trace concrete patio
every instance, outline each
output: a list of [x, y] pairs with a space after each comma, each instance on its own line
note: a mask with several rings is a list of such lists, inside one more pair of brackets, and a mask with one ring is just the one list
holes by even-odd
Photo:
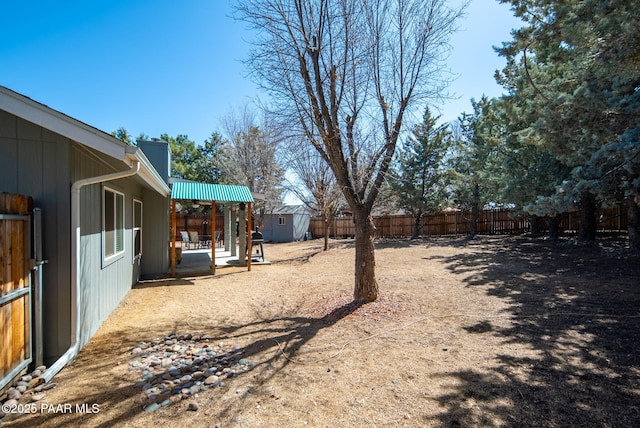
[[[192, 249], [182, 248], [182, 261], [176, 264], [176, 276], [203, 274], [211, 274], [211, 248], [202, 248]], [[232, 256], [230, 251], [225, 251], [224, 247], [217, 247], [215, 250], [215, 261], [216, 269], [228, 267], [239, 266], [237, 251], [235, 256]], [[260, 265], [268, 265], [272, 263], [265, 257], [264, 261], [256, 252], [254, 247], [251, 266]]]

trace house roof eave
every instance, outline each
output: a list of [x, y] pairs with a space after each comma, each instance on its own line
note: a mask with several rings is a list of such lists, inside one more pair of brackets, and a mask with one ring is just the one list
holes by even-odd
[[121, 161], [130, 168], [134, 161], [138, 161], [141, 167], [138, 174], [144, 182], [148, 184], [153, 190], [166, 197], [170, 195], [171, 191], [168, 185], [160, 176], [144, 154], [141, 149], [126, 144], [113, 136], [29, 98], [3, 86], [0, 86], [0, 108], [14, 115], [58, 134], [110, 157]]
[[114, 158], [124, 160], [127, 145], [116, 138], [100, 130], [75, 119], [5, 87], [0, 86], [0, 108], [19, 117], [56, 133], [106, 154]]

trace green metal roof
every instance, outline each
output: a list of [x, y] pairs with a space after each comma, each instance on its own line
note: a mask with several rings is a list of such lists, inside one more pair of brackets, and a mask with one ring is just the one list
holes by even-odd
[[187, 200], [210, 201], [239, 202], [255, 202], [252, 194], [248, 187], [244, 186], [188, 182], [176, 181], [172, 185], [171, 199], [178, 199]]

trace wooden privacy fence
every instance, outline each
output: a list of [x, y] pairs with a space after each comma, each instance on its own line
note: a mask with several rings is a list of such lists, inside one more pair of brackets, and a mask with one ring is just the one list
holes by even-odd
[[0, 349], [0, 391], [16, 376], [31, 363], [31, 288], [29, 259], [30, 261], [30, 217], [29, 213], [32, 209], [32, 200], [22, 195], [3, 193], [0, 197]]
[[[483, 210], [478, 218], [477, 229], [477, 234], [521, 234], [529, 231], [529, 223], [527, 218], [522, 216], [515, 216], [513, 211], [508, 209]], [[420, 236], [437, 236], [467, 234], [470, 232], [470, 213], [458, 211], [451, 211], [440, 214], [422, 217]], [[374, 217], [374, 223], [376, 227], [376, 236], [392, 238], [401, 237], [411, 237], [415, 221], [413, 217], [404, 215]], [[620, 207], [609, 208], [598, 212], [598, 230], [604, 232], [626, 232], [627, 224], [626, 210]], [[352, 217], [338, 217], [330, 220], [329, 229], [329, 236], [339, 238], [355, 236], [355, 227]], [[580, 216], [579, 212], [565, 213], [561, 218], [560, 229], [566, 232], [573, 233], [578, 229]], [[325, 236], [322, 218], [314, 217], [310, 223], [310, 229], [312, 236], [316, 238]], [[547, 230], [547, 226], [542, 222], [541, 231]]]
[[[212, 235], [211, 230], [211, 213], [188, 213], [178, 212], [176, 215], [176, 240], [180, 242], [181, 238], [180, 231], [194, 231], [201, 235]], [[218, 214], [216, 216], [216, 226], [215, 230], [224, 234], [224, 215]]]

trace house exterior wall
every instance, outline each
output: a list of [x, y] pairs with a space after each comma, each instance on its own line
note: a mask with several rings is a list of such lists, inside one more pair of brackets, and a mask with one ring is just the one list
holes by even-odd
[[143, 251], [141, 265], [141, 278], [153, 278], [166, 274], [170, 268], [169, 247], [170, 239], [170, 233], [169, 224], [171, 204], [169, 198], [165, 198], [155, 192], [144, 188], [143, 193], [144, 204], [143, 207], [143, 232], [142, 239]]
[[43, 314], [45, 359], [59, 356], [68, 349], [70, 342], [70, 237], [70, 200], [69, 153], [71, 142], [66, 138], [0, 110], [0, 192], [6, 192], [24, 194], [33, 198], [35, 207], [42, 208], [43, 258], [48, 261], [43, 267], [43, 301], [47, 303], [43, 307]]
[[[43, 258], [49, 261], [43, 266], [43, 340], [45, 365], [53, 362], [67, 350], [71, 343], [71, 185], [76, 180], [124, 170], [123, 163], [0, 109], [0, 192], [20, 193], [33, 198], [35, 207], [42, 209], [43, 229]], [[84, 345], [137, 281], [139, 276], [167, 273], [169, 265], [168, 247], [169, 235], [169, 199], [144, 186], [140, 178], [130, 177], [110, 182], [85, 186], [80, 191], [80, 283], [81, 305], [77, 316], [81, 327], [80, 347]], [[102, 254], [102, 209], [104, 184], [124, 194], [124, 255], [104, 264]], [[133, 198], [143, 202], [142, 259], [139, 266], [133, 256]]]
[[[80, 342], [81, 347], [86, 343], [131, 287], [134, 274], [131, 233], [133, 197], [137, 196], [140, 200], [142, 191], [131, 179], [126, 178], [113, 181], [85, 186], [80, 190], [80, 278], [81, 308], [79, 314], [79, 322], [81, 327]], [[104, 186], [124, 194], [124, 253], [109, 263], [103, 263], [102, 220], [103, 192]], [[74, 144], [72, 150], [71, 171], [72, 181], [111, 173], [115, 170], [107, 164], [101, 163], [100, 158], [78, 144]]]
[[[80, 253], [81, 260], [80, 285], [82, 292], [82, 307], [79, 317], [81, 328], [80, 345], [83, 346], [93, 335], [141, 276], [150, 276], [166, 273], [169, 267], [168, 250], [161, 251], [168, 248], [168, 199], [144, 187], [133, 176], [121, 179], [87, 186], [81, 189], [80, 201], [81, 207], [81, 230]], [[124, 253], [109, 261], [103, 259], [103, 191], [105, 187], [124, 194]], [[78, 144], [74, 143], [71, 163], [72, 181], [111, 173], [115, 171], [88, 150]], [[142, 202], [143, 217], [142, 234], [142, 258], [140, 262], [134, 258], [133, 211], [134, 199]]]

